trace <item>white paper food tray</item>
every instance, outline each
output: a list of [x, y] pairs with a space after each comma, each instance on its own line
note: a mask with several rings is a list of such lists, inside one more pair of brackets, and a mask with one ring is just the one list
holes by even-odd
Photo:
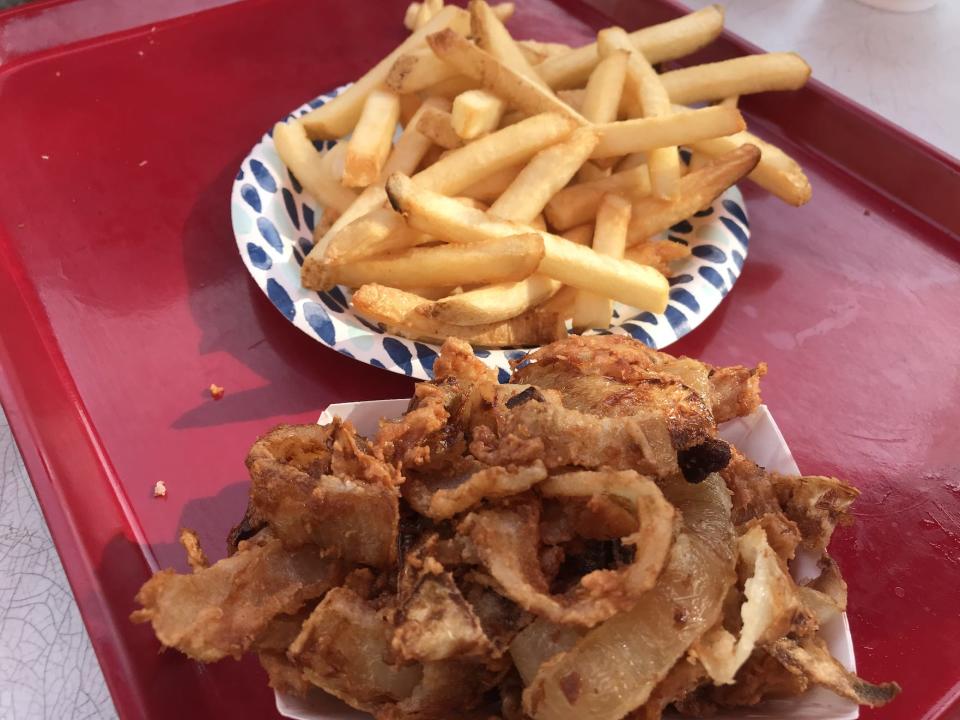
[[[769, 470], [785, 474], [799, 474], [799, 470], [779, 429], [765, 405], [749, 415], [720, 425], [720, 437], [734, 444], [745, 456]], [[794, 720], [854, 720], [859, 717], [858, 705], [821, 688], [814, 688], [798, 698], [766, 702], [760, 705], [715, 715], [714, 720], [729, 720], [774, 718]], [[303, 699], [276, 693], [277, 708], [282, 716], [296, 720], [369, 720], [369, 715], [351, 708], [316, 688], [307, 699]], [[378, 419], [397, 417], [404, 412], [409, 401], [405, 399], [336, 404], [328, 407], [318, 420], [323, 425], [337, 416], [351, 421], [362, 435], [376, 434]], [[831, 652], [847, 669], [855, 671], [854, 647], [845, 614], [822, 626], [821, 633]], [[802, 581], [817, 575], [816, 557], [802, 554], [791, 569], [795, 577]]]

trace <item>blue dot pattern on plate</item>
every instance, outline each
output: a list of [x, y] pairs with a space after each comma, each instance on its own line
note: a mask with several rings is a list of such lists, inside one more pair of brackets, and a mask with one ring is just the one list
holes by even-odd
[[[252, 277], [282, 315], [304, 333], [344, 355], [377, 367], [418, 378], [431, 378], [439, 345], [399, 337], [384, 331], [378, 324], [357, 316], [349, 304], [350, 290], [340, 286], [323, 293], [300, 287], [300, 264], [312, 245], [309, 237], [324, 211], [280, 163], [268, 132], [243, 160], [232, 189], [232, 201], [243, 217], [234, 212], [234, 230], [241, 259]], [[739, 190], [734, 186], [709, 206], [660, 235], [689, 246], [692, 255], [674, 266], [667, 310], [659, 315], [616, 303], [612, 328], [590, 332], [630, 336], [661, 350], [701, 324], [732, 289], [747, 257], [750, 235], [749, 219]], [[524, 351], [483, 348], [475, 352], [484, 363], [496, 369], [501, 381], [509, 376], [511, 360], [522, 360]], [[303, 105], [289, 115], [294, 118], [338, 95], [346, 86]], [[324, 149], [334, 143], [322, 143]]]

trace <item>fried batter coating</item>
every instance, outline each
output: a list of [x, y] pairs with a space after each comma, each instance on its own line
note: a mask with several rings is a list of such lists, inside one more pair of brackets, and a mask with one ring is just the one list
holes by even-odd
[[382, 720], [478, 720], [489, 716], [490, 691], [498, 688], [507, 720], [658, 720], [670, 704], [684, 714], [701, 716], [822, 685], [865, 705], [884, 704], [900, 690], [895, 684], [871, 685], [842, 669], [816, 635], [821, 624], [845, 611], [847, 590], [836, 564], [824, 553], [819, 576], [799, 587], [787, 568], [800, 547], [822, 552], [837, 525], [846, 522], [857, 490], [831, 477], [785, 477], [763, 470], [718, 436], [718, 423], [756, 410], [764, 367], [720, 367], [656, 352], [624, 336], [571, 337], [535, 351], [519, 361], [511, 383], [502, 385], [465, 342], [449, 338], [434, 365], [436, 381], [419, 384], [407, 410], [400, 418], [381, 421], [375, 440], [368, 441], [339, 419], [325, 426], [280, 426], [255, 442], [247, 459], [252, 488], [246, 514], [227, 540], [230, 557], [210, 565], [193, 531], [180, 532], [193, 573], [159, 572], [142, 587], [132, 620], [151, 623], [160, 641], [204, 662], [254, 652], [277, 691], [300, 696], [317, 687]]
[[269, 524], [272, 531], [286, 546], [294, 548], [308, 543], [335, 550], [344, 560], [379, 567], [386, 567], [394, 560], [399, 516], [399, 472], [370, 453], [365, 440], [357, 437], [351, 424], [335, 420], [329, 426], [280, 426], [258, 440], [251, 449], [246, 462], [251, 476], [251, 516]]
[[158, 572], [142, 587], [135, 600], [143, 607], [130, 615], [133, 622], [150, 622], [158, 638], [165, 646], [172, 647], [199, 661], [210, 662], [229, 656], [237, 658], [251, 647], [277, 615], [294, 613], [310, 599], [320, 597], [343, 580], [343, 564], [314, 546], [306, 546], [290, 551], [267, 530], [248, 541], [241, 542], [237, 554], [183, 576], [169, 569]]

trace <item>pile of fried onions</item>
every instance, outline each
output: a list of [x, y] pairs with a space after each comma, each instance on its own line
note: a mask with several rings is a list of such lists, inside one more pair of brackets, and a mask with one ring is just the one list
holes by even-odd
[[[405, 415], [381, 422], [377, 436], [367, 440], [339, 418], [327, 426], [281, 426], [256, 441], [247, 459], [252, 481], [248, 511], [228, 538], [229, 556], [210, 565], [194, 532], [181, 534], [192, 572], [159, 571], [140, 589], [134, 622], [150, 622], [160, 642], [204, 663], [255, 652], [277, 691], [303, 695], [315, 686], [383, 720], [490, 716], [498, 711], [505, 720], [580, 720], [657, 719], [669, 707], [694, 716], [800, 694], [816, 684], [863, 705], [884, 705], [900, 691], [894, 682], [875, 686], [856, 677], [831, 657], [818, 631], [846, 608], [846, 584], [825, 550], [836, 525], [845, 523], [857, 490], [832, 477], [784, 477], [766, 472], [719, 438], [716, 424], [757, 409], [762, 368], [721, 368], [656, 352], [623, 336], [570, 337], [524, 357], [510, 384], [501, 386], [465, 343], [448, 339], [435, 365], [436, 381], [419, 385]], [[798, 586], [789, 567], [800, 550], [822, 553], [819, 576]]]

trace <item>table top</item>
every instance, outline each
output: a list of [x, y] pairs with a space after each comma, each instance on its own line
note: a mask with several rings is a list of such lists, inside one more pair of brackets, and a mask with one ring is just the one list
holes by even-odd
[[[960, 136], [951, 125], [960, 110], [958, 94], [943, 92], [953, 81], [945, 76], [960, 58], [949, 30], [960, 22], [960, 3], [943, 0], [936, 9], [915, 15], [895, 15], [874, 10], [851, 0], [832, 0], [823, 3], [806, 0], [732, 0], [727, 3], [728, 27], [767, 50], [797, 49], [809, 60], [817, 77], [930, 142], [956, 155], [960, 153]], [[113, 717], [115, 713], [28, 479], [4, 421], [0, 423], [0, 457], [4, 458], [0, 476], [0, 717]], [[3, 40], [0, 36], [0, 62], [4, 55]], [[708, 4], [695, 0], [691, 6]]]

